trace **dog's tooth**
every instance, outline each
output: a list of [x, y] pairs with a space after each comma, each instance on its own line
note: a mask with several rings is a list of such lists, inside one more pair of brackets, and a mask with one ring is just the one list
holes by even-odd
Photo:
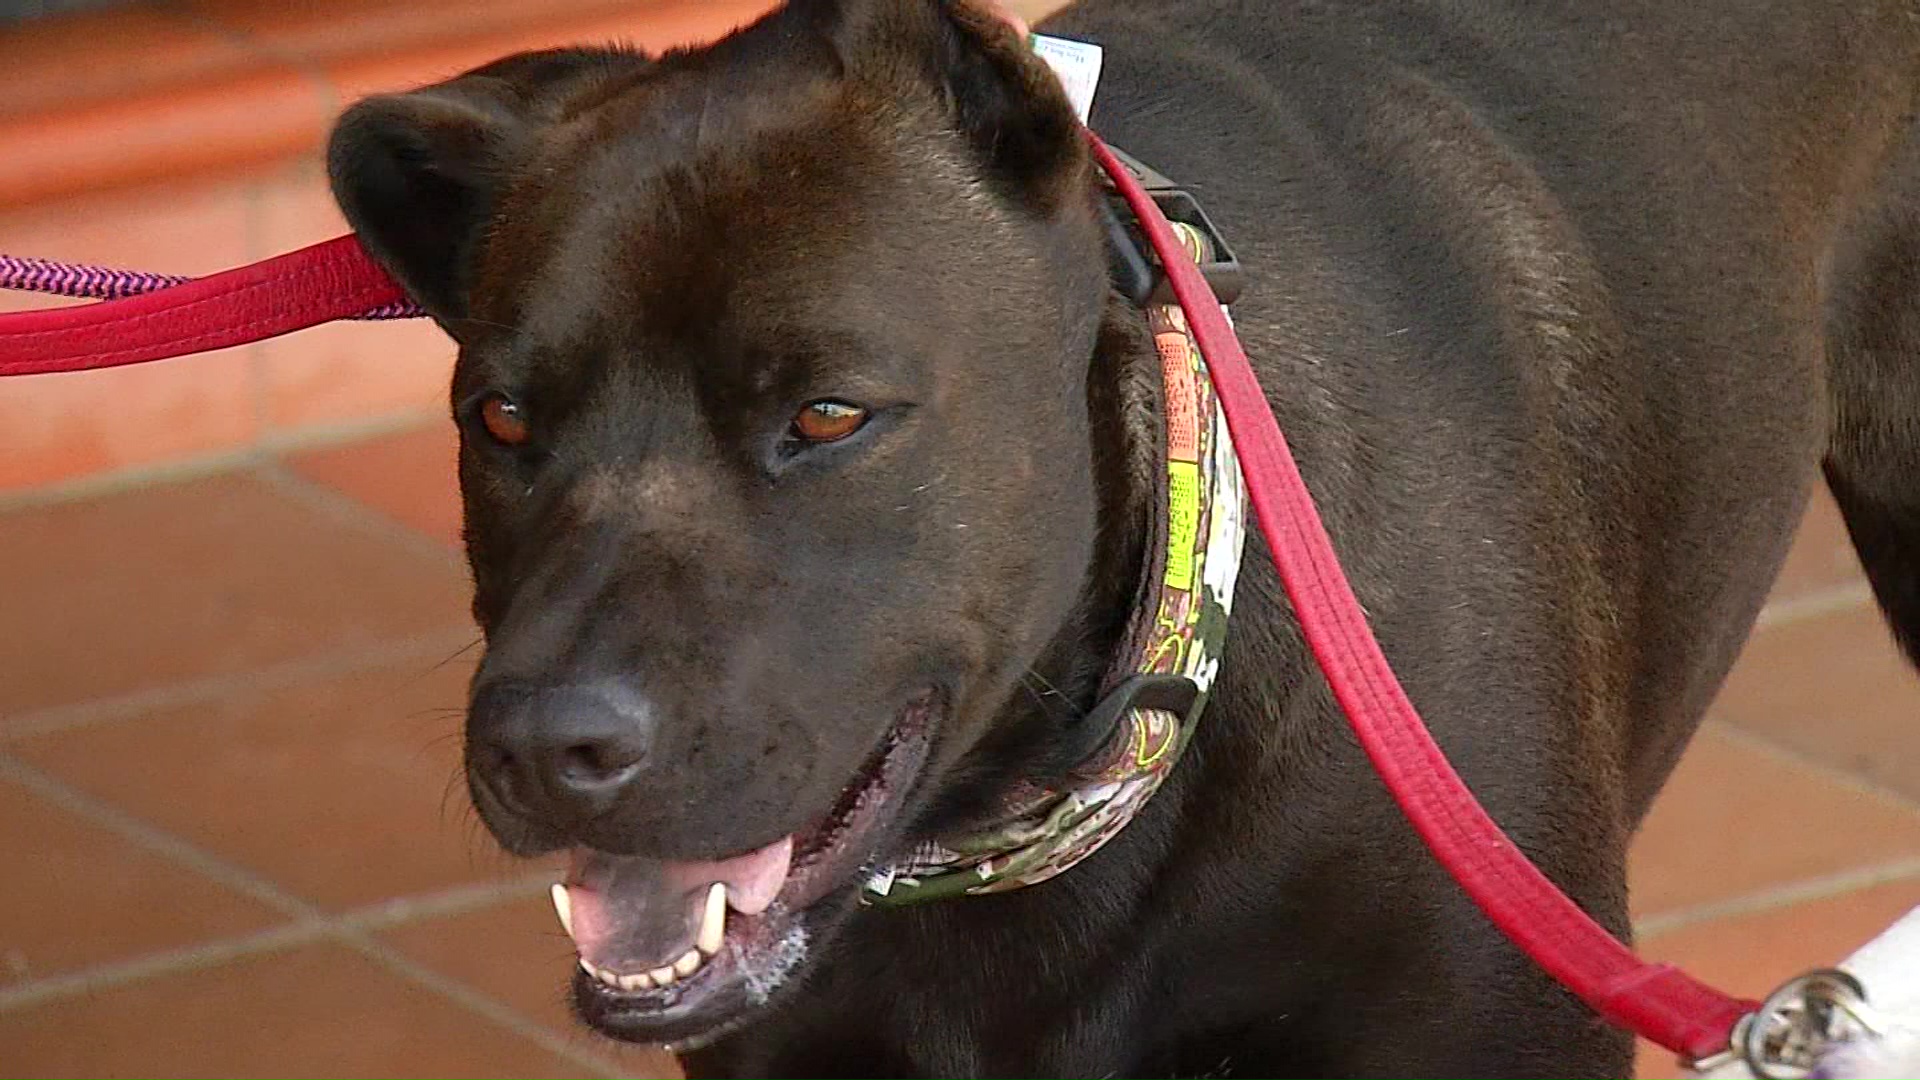
[[597, 969], [590, 962], [581, 957], [579, 964], [583, 971], [591, 977], [597, 978]]
[[625, 991], [632, 992], [652, 988], [653, 982], [647, 974], [635, 974], [622, 977], [618, 980], [618, 987]]
[[688, 950], [673, 966], [673, 970], [679, 977], [684, 978], [690, 976], [702, 965], [703, 957], [698, 948]]
[[570, 939], [573, 935], [572, 915], [570, 894], [566, 886], [560, 883], [555, 883], [551, 889], [551, 896], [558, 918]]
[[698, 951], [707, 955], [717, 954], [723, 942], [727, 915], [727, 886], [722, 882], [716, 882], [710, 888], [696, 944]]
[[671, 984], [678, 978], [673, 966], [667, 966], [650, 970], [648, 974], [655, 983], [663, 987]]
[[602, 983], [612, 988], [620, 989], [622, 982], [621, 978], [614, 973], [604, 969], [596, 969], [596, 975]]

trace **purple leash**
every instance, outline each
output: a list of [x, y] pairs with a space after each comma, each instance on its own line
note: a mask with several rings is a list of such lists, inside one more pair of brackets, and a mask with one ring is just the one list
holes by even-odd
[[[21, 291], [85, 299], [112, 300], [155, 292], [195, 280], [187, 276], [158, 274], [60, 262], [43, 259], [0, 255], [0, 290]], [[422, 317], [426, 313], [408, 302], [383, 306], [354, 317], [359, 320], [389, 320]]]

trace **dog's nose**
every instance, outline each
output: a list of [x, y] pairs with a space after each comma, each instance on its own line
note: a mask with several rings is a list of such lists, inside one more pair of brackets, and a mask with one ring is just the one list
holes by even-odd
[[477, 687], [471, 706], [468, 731], [471, 761], [480, 781], [505, 804], [551, 828], [564, 829], [583, 825], [611, 809], [640, 774], [654, 735], [655, 713], [643, 696], [613, 680], [554, 686], [535, 686], [504, 680]]

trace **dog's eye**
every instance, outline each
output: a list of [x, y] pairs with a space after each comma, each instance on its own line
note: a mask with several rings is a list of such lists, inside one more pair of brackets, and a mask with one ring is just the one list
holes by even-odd
[[490, 436], [501, 444], [512, 447], [523, 446], [529, 441], [531, 434], [527, 420], [519, 405], [503, 395], [496, 393], [487, 396], [481, 403], [480, 414], [483, 425]]
[[842, 401], [820, 400], [809, 404], [796, 415], [792, 423], [792, 437], [812, 443], [828, 443], [847, 438], [864, 426], [869, 416], [868, 409]]

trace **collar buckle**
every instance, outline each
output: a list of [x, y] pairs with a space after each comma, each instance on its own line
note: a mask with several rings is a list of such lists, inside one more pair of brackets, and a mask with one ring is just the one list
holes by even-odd
[[[1170, 221], [1190, 226], [1206, 240], [1207, 258], [1198, 262], [1201, 273], [1224, 306], [1237, 301], [1245, 284], [1242, 266], [1209, 216], [1190, 192], [1117, 148], [1113, 153], [1140, 184]], [[1177, 304], [1165, 272], [1146, 237], [1109, 179], [1105, 182], [1108, 197], [1102, 203], [1102, 218], [1107, 234], [1110, 270], [1114, 285], [1138, 307]]]

